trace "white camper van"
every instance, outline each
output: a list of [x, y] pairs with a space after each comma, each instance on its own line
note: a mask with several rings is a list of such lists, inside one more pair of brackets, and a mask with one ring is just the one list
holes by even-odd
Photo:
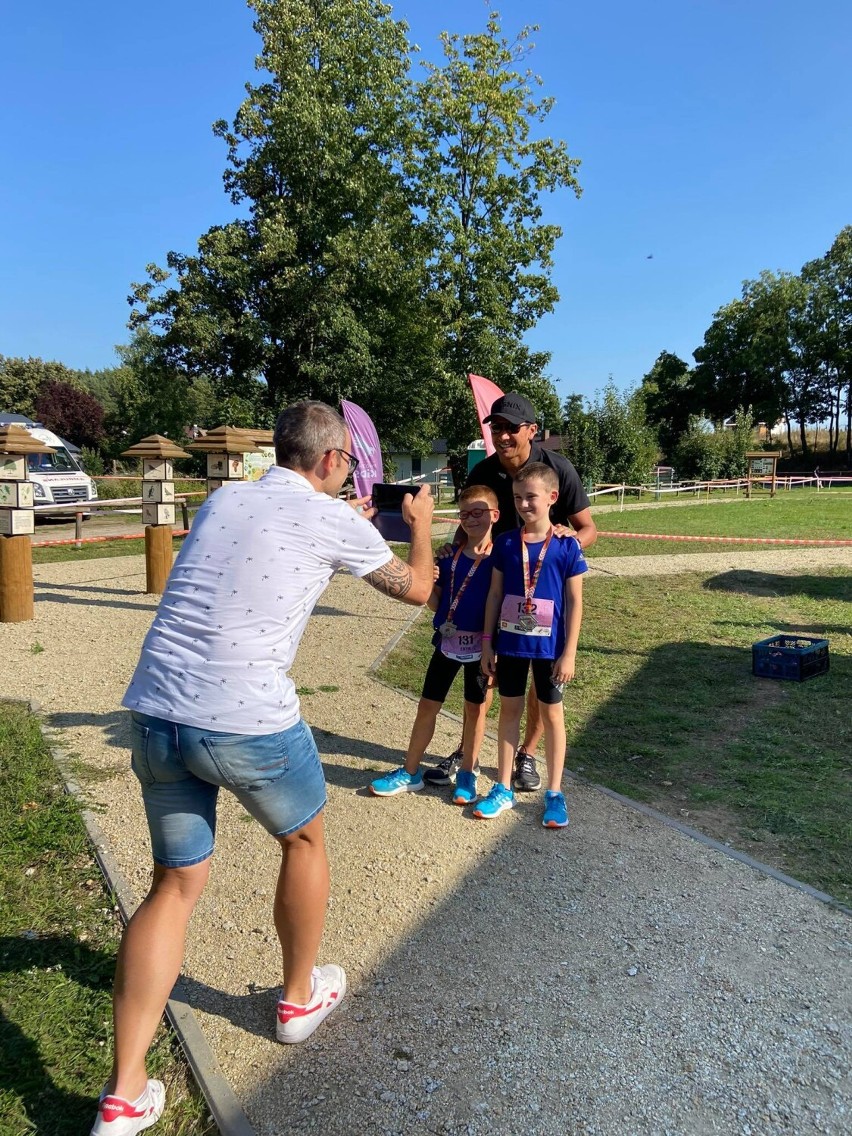
[[83, 471], [64, 440], [38, 423], [19, 415], [6, 414], [0, 416], [0, 424], [13, 424], [20, 425], [41, 442], [55, 450], [55, 453], [32, 454], [28, 455], [29, 478], [34, 487], [35, 512], [40, 514], [55, 512], [54, 506], [97, 501], [98, 493], [94, 481]]

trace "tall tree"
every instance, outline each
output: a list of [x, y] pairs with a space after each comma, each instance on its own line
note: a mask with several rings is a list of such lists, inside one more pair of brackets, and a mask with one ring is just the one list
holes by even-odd
[[0, 410], [30, 417], [36, 417], [36, 405], [41, 388], [48, 382], [60, 382], [79, 389], [81, 385], [77, 372], [56, 361], [45, 361], [36, 357], [22, 358], [0, 356]]
[[40, 386], [35, 408], [37, 417], [48, 428], [79, 446], [96, 447], [104, 437], [104, 409], [97, 399], [79, 386], [56, 379], [50, 379]]
[[498, 12], [490, 13], [484, 33], [461, 36], [442, 33], [443, 65], [426, 64], [427, 78], [417, 87], [417, 147], [408, 169], [429, 240], [429, 306], [440, 329], [436, 367], [444, 382], [441, 420], [451, 445], [462, 446], [476, 434], [476, 422], [464, 377], [469, 370], [486, 375], [504, 389], [519, 388], [539, 403], [549, 401], [548, 415], [559, 416], [555, 392], [546, 400], [540, 387], [550, 355], [529, 350], [523, 335], [554, 307], [559, 295], [551, 279], [554, 247], [562, 229], [543, 221], [542, 196], [562, 189], [580, 195], [576, 172], [579, 162], [569, 156], [565, 141], [536, 136], [555, 100], [536, 95], [542, 80], [522, 65], [533, 47], [529, 36], [538, 29], [525, 26], [513, 40], [503, 36]]
[[391, 433], [429, 434], [430, 405], [420, 377], [431, 368], [429, 315], [421, 308], [423, 260], [402, 169], [409, 142], [411, 93], [406, 27], [390, 18], [391, 7], [377, 0], [249, 0], [262, 43], [256, 65], [262, 79], [250, 86], [232, 125], [220, 120], [213, 128], [229, 149], [224, 185], [243, 216], [208, 231], [199, 241], [197, 254], [169, 253], [166, 270], [150, 265], [148, 282], [134, 286], [132, 326], [148, 325], [158, 331], [164, 363], [191, 376], [208, 375], [221, 396], [244, 397], [246, 388], [263, 383], [265, 404], [272, 410], [305, 395], [337, 403], [342, 395], [364, 404]]
[[666, 457], [671, 459], [678, 438], [686, 431], [690, 416], [697, 413], [703, 408], [699, 406], [689, 365], [675, 354], [664, 350], [659, 355], [651, 369], [642, 379], [640, 393], [644, 402], [647, 422], [656, 428], [660, 444]]
[[647, 423], [643, 396], [637, 390], [620, 394], [611, 380], [602, 391], [596, 392], [594, 403], [587, 408], [581, 395], [571, 395], [563, 406], [566, 451], [588, 484], [605, 481], [635, 485], [647, 483], [658, 457], [657, 432]]
[[831, 247], [824, 256], [805, 265], [801, 275], [813, 285], [810, 316], [814, 334], [819, 342], [819, 355], [833, 385], [832, 400], [835, 423], [835, 448], [840, 429], [841, 414], [846, 413], [845, 456], [847, 468], [852, 468], [852, 226], [846, 226], [837, 236]]

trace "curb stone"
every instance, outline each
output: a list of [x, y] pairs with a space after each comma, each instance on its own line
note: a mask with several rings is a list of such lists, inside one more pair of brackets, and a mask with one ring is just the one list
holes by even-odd
[[[224, 1077], [217, 1061], [200, 1028], [196, 1017], [188, 1001], [182, 980], [179, 976], [166, 1007], [166, 1014], [221, 1136], [255, 1136], [255, 1132], [230, 1085]], [[82, 788], [71, 772], [66, 752], [57, 744], [57, 732], [43, 725], [39, 703], [33, 702], [19, 702], [13, 698], [2, 701], [25, 705], [38, 721], [40, 730], [62, 779], [65, 791], [76, 799], [92, 848], [93, 854], [110, 891], [115, 897], [123, 923], [126, 925], [136, 905], [135, 900], [106, 844], [106, 840], [94, 813], [85, 806]]]

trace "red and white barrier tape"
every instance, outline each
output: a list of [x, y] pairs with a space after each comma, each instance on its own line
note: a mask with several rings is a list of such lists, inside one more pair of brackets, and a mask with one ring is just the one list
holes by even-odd
[[605, 531], [598, 529], [598, 536], [631, 539], [669, 541], [735, 543], [786, 545], [824, 546], [852, 546], [852, 540], [840, 539], [836, 540], [828, 539], [772, 538], [717, 536], [704, 536], [636, 533]]

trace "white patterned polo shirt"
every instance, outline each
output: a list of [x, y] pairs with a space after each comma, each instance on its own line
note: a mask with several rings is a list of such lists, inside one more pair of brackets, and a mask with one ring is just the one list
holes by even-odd
[[387, 564], [393, 554], [374, 526], [343, 501], [314, 489], [301, 474], [275, 465], [259, 481], [224, 484], [203, 503], [175, 563], [123, 703], [128, 709], [217, 732], [262, 735], [287, 729], [300, 719], [299, 701], [289, 671], [312, 610], [336, 570], [344, 567], [359, 578]]

